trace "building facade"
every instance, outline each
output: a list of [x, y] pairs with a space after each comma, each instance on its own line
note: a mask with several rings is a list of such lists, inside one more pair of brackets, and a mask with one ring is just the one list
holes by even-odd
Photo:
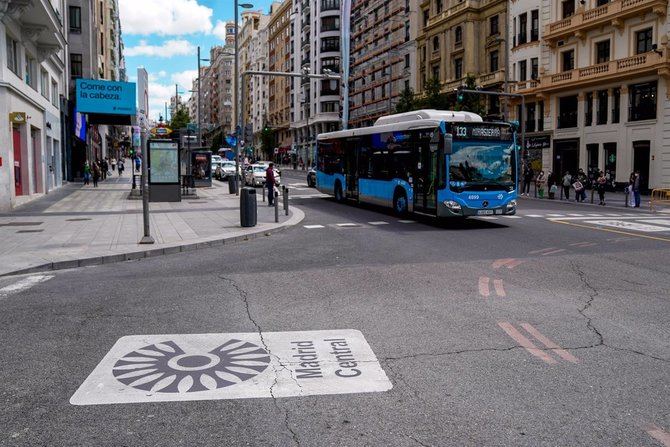
[[67, 95], [66, 79], [67, 75], [65, 25], [64, 19], [65, 2], [44, 0], [31, 2], [6, 0], [0, 2], [0, 114], [3, 118], [0, 123], [0, 210], [6, 211], [60, 187], [64, 176], [64, 162], [62, 122], [64, 118], [61, 107]]
[[[625, 185], [631, 172], [640, 171], [644, 189], [670, 186], [670, 133], [666, 124], [670, 119], [670, 107], [668, 83], [670, 76], [670, 60], [667, 47], [668, 39], [667, 0], [644, 0], [633, 2], [622, 0], [606, 2], [588, 0], [583, 3], [568, 1], [557, 3], [542, 0], [531, 8], [539, 8], [537, 15], [531, 12], [529, 25], [532, 33], [534, 16], [538, 17], [541, 44], [536, 78], [515, 83], [514, 91], [527, 95], [529, 105], [525, 113], [526, 127], [531, 131], [528, 156], [544, 170], [562, 174], [566, 172], [574, 173], [580, 168], [594, 177], [599, 170], [604, 171], [612, 184]], [[533, 139], [533, 132], [543, 132], [542, 139]], [[520, 111], [517, 107], [517, 116], [522, 119]], [[522, 23], [517, 17], [517, 27]]]
[[[271, 11], [268, 23], [268, 66], [270, 71], [287, 72], [293, 71], [292, 54], [292, 40], [291, 36], [292, 30], [291, 22], [292, 0], [285, 0], [281, 4], [275, 3], [271, 4]], [[293, 141], [293, 136], [290, 128], [292, 104], [292, 84], [291, 79], [284, 77], [270, 77], [268, 81], [268, 125], [274, 129], [276, 138], [275, 142], [278, 153], [283, 154], [290, 152]]]
[[[427, 0], [420, 4], [419, 33], [417, 38], [418, 64], [419, 75], [416, 82], [417, 92], [421, 93], [425, 91], [426, 83], [431, 79], [439, 79], [442, 92], [451, 92], [465, 83], [468, 76], [474, 77], [476, 85], [486, 90], [503, 90], [506, 82], [506, 26], [507, 0]], [[494, 98], [487, 98], [486, 113], [497, 116], [500, 112], [499, 102]]]
[[[269, 80], [267, 76], [250, 76], [248, 79], [248, 91], [247, 96], [250, 109], [247, 123], [251, 126], [252, 141], [251, 142], [255, 155], [260, 156], [260, 148], [261, 144], [260, 137], [267, 120], [268, 111], [267, 107], [268, 103], [268, 86]], [[262, 71], [268, 70], [268, 29], [269, 15], [261, 15], [259, 21], [258, 29], [252, 36], [249, 42], [249, 70]]]
[[416, 83], [416, 39], [418, 32], [418, 2], [407, 0], [353, 0], [351, 11], [351, 55], [349, 85], [349, 98], [350, 106], [349, 127], [371, 126], [379, 116], [395, 113], [395, 104], [404, 89], [414, 90]]

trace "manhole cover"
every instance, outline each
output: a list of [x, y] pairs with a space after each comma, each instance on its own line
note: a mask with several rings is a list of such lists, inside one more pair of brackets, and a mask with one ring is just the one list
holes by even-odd
[[266, 350], [253, 343], [232, 339], [208, 352], [186, 352], [176, 343], [172, 341], [149, 345], [127, 354], [117, 361], [113, 368], [113, 375], [119, 382], [140, 390], [164, 393], [186, 393], [219, 389], [250, 379], [265, 370], [270, 362], [270, 357]]
[[10, 222], [8, 223], [0, 223], [0, 227], [21, 226], [35, 226], [43, 224], [43, 222]]

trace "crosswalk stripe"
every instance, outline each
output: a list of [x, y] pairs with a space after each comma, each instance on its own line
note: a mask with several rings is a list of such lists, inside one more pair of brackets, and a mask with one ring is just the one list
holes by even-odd
[[510, 219], [518, 219], [522, 218], [521, 216], [511, 215], [506, 215], [502, 216], [502, 217]]
[[322, 225], [304, 225], [304, 228], [309, 229], [313, 229], [326, 228]]
[[375, 226], [383, 225], [387, 225], [390, 223], [383, 221], [376, 221], [372, 222], [368, 222], [368, 224]]
[[564, 217], [564, 215], [562, 214], [547, 214], [547, 216], [552, 217]]
[[409, 224], [416, 223], [416, 221], [412, 220], [398, 220], [399, 223], [405, 224]]
[[568, 216], [575, 217], [582, 217], [585, 215], [578, 213], [571, 213], [569, 214], [568, 215]]
[[26, 290], [38, 284], [49, 280], [55, 276], [53, 275], [34, 275], [24, 278], [17, 282], [4, 287], [0, 289], [0, 296], [7, 295], [11, 293], [16, 293], [21, 291]]
[[498, 217], [492, 216], [478, 216], [478, 219], [489, 220], [498, 220]]
[[339, 223], [335, 225], [339, 227], [356, 227], [360, 225], [356, 223]]

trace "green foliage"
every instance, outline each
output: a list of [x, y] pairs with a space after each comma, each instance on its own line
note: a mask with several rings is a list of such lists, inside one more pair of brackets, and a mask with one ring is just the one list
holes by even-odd
[[212, 140], [212, 143], [210, 149], [214, 154], [217, 154], [219, 149], [223, 147], [224, 147], [224, 136], [223, 132], [220, 131], [215, 134]]
[[403, 113], [412, 111], [416, 109], [416, 105], [414, 91], [410, 88], [405, 88], [401, 93], [398, 103], [396, 104], [395, 113]]
[[169, 123], [169, 127], [174, 130], [185, 128], [190, 121], [190, 117], [187, 108], [181, 105], [173, 116]]
[[[472, 93], [462, 93], [462, 101], [457, 101], [455, 108], [457, 110], [471, 112], [484, 116], [486, 114], [484, 96]], [[466, 77], [464, 87], [470, 90], [477, 90], [476, 79], [474, 75], [468, 74]]]
[[261, 151], [266, 159], [269, 159], [273, 155], [275, 142], [275, 131], [266, 124], [260, 134], [260, 147]]
[[440, 82], [437, 78], [432, 78], [426, 82], [425, 89], [425, 93], [423, 97], [414, 99], [414, 106], [412, 110], [424, 109], [453, 110], [453, 96], [448, 93], [444, 93], [441, 91], [442, 87]]

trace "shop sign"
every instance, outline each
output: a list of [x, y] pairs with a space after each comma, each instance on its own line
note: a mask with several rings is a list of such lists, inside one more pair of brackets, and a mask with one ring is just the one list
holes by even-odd
[[13, 112], [9, 114], [9, 121], [14, 124], [22, 124], [26, 123], [27, 119], [26, 114], [25, 112]]
[[549, 149], [551, 146], [550, 136], [548, 135], [542, 136], [527, 137], [525, 143], [526, 149]]

